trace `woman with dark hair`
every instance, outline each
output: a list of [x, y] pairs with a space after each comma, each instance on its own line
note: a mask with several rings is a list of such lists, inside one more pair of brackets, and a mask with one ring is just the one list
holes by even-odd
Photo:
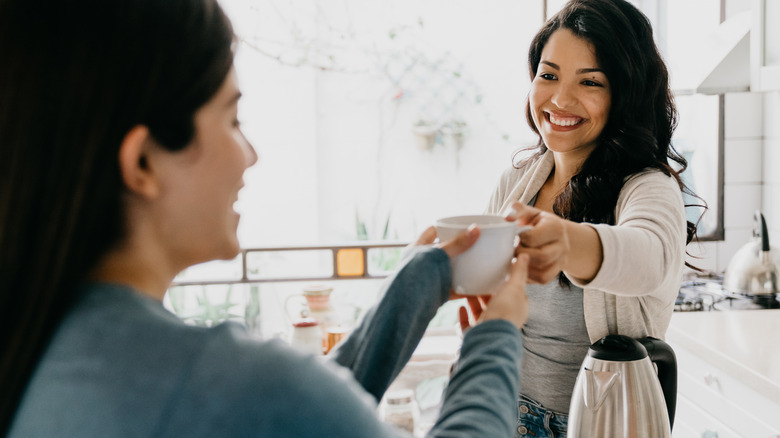
[[[162, 307], [161, 301], [170, 282], [184, 267], [214, 259], [232, 259], [240, 251], [236, 234], [239, 216], [233, 209], [246, 169], [258, 160], [236, 121], [240, 94], [233, 68], [234, 31], [215, 0], [78, 0], [73, 2], [0, 0], [0, 208], [0, 349], [0, 435], [15, 437], [197, 436], [368, 437], [400, 436], [401, 432], [376, 420], [374, 406], [411, 355], [438, 307], [450, 297], [450, 258], [466, 250], [480, 235], [476, 227], [448, 242], [416, 252], [388, 282], [380, 301], [326, 364], [277, 342], [251, 339], [241, 327], [229, 323], [207, 329], [185, 325]], [[480, 323], [465, 333], [461, 353], [433, 433], [454, 436], [508, 436], [512, 429], [520, 347], [518, 332], [528, 314], [524, 288], [527, 259], [522, 255], [514, 265], [510, 279], [481, 314]], [[436, 232], [429, 228], [420, 243], [432, 242]]]
[[526, 110], [529, 125], [540, 136], [536, 153], [505, 171], [491, 199], [488, 212], [508, 214], [508, 219], [535, 226], [525, 234], [516, 252], [530, 256], [528, 294], [534, 310], [522, 331], [525, 354], [521, 373], [522, 391], [519, 397], [518, 436], [556, 437], [565, 435], [568, 409], [576, 376], [590, 344], [609, 334], [664, 338], [683, 272], [686, 243], [694, 237], [695, 225], [686, 221], [682, 193], [687, 190], [679, 177], [687, 163], [670, 145], [677, 114], [670, 90], [667, 69], [654, 42], [650, 22], [639, 10], [624, 0], [572, 0], [544, 24], [531, 43], [528, 59], [532, 83]]

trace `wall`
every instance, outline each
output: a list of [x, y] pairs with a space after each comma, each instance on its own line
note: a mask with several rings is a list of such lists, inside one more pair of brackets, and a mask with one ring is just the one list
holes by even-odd
[[[725, 241], [689, 245], [689, 252], [703, 258], [690, 260], [704, 268], [721, 272], [727, 268], [729, 260], [739, 248], [751, 239], [754, 226], [753, 211], [762, 210], [768, 225], [771, 245], [780, 247], [780, 178], [780, 125], [780, 92], [764, 93], [744, 93], [728, 94], [726, 98], [725, 131], [725, 179], [724, 202]], [[727, 17], [751, 7], [748, 2], [730, 0], [726, 2]]]
[[763, 184], [762, 203], [770, 231], [770, 243], [780, 248], [780, 200], [780, 155], [780, 92], [764, 93], [763, 100], [763, 132], [764, 136], [763, 151], [764, 156], [763, 165]]
[[[688, 246], [689, 262], [701, 268], [722, 273], [737, 250], [751, 239], [754, 226], [754, 212], [759, 209], [763, 212], [770, 229], [770, 242], [776, 236], [780, 239], [780, 209], [772, 204], [771, 199], [776, 199], [780, 194], [772, 185], [780, 185], [780, 179], [771, 171], [773, 163], [780, 166], [780, 145], [770, 149], [770, 143], [764, 140], [770, 135], [769, 131], [777, 132], [777, 127], [773, 125], [772, 120], [780, 121], [780, 112], [776, 111], [774, 117], [769, 109], [780, 106], [780, 98], [760, 93], [727, 93], [725, 101], [724, 202], [725, 241], [693, 243]], [[743, 1], [727, 0], [725, 13], [727, 18], [750, 8], [751, 4]]]

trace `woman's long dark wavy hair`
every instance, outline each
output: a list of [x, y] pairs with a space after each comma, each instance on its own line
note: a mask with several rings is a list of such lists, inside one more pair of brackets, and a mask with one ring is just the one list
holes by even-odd
[[172, 151], [181, 150], [193, 140], [195, 112], [216, 93], [233, 65], [233, 28], [215, 0], [96, 0], [56, 1], [0, 0], [0, 164], [0, 349], [0, 436], [7, 432], [30, 376], [56, 326], [77, 297], [77, 286], [101, 256], [124, 237], [123, 186], [118, 165], [118, 149], [125, 135], [135, 125], [147, 125], [156, 141]]
[[[618, 196], [627, 178], [645, 169], [656, 169], [674, 178], [683, 192], [693, 195], [679, 176], [687, 168], [687, 161], [672, 147], [671, 138], [677, 124], [677, 112], [669, 86], [668, 70], [654, 42], [651, 24], [643, 13], [624, 0], [571, 0], [557, 14], [547, 21], [532, 41], [528, 56], [531, 81], [536, 76], [543, 49], [553, 33], [560, 29], [567, 29], [593, 46], [600, 68], [604, 70], [610, 84], [612, 100], [608, 120], [599, 138], [599, 143], [564, 190], [554, 201], [553, 211], [560, 216], [576, 222], [582, 222], [614, 224]], [[687, 243], [695, 237], [696, 224], [687, 221]], [[531, 116], [530, 101], [526, 108], [527, 120], [532, 129], [539, 134]], [[547, 148], [540, 135], [536, 157], [546, 152]], [[561, 273], [561, 283], [569, 283]], [[676, 163], [677, 170], [670, 165], [670, 161]]]

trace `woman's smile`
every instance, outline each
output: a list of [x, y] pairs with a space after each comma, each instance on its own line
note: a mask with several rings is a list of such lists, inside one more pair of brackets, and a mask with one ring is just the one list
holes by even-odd
[[550, 111], [544, 111], [545, 119], [551, 126], [553, 130], [564, 131], [576, 129], [586, 121], [586, 119], [577, 116], [557, 114]]

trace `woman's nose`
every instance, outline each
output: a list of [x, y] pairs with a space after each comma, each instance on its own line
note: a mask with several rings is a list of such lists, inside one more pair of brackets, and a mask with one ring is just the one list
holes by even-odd
[[570, 85], [560, 84], [556, 89], [551, 99], [552, 103], [558, 107], [562, 109], [572, 106], [576, 99], [574, 91]]
[[244, 137], [244, 151], [247, 163], [246, 168], [252, 167], [258, 160], [258, 156], [256, 151], [252, 144]]

